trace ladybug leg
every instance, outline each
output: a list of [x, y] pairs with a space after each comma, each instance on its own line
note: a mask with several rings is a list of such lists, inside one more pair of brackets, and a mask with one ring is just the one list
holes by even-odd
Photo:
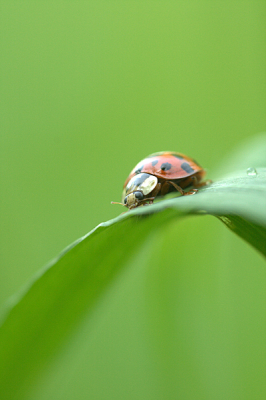
[[[141, 206], [147, 206], [149, 204], [153, 204], [153, 202], [155, 198], [156, 197], [150, 197], [152, 198], [147, 198], [143, 200], [142, 204], [138, 205]], [[149, 202], [147, 205], [146, 202]]]
[[[171, 181], [167, 181], [166, 183], [168, 183], [168, 187], [169, 187], [169, 183], [170, 184], [182, 195], [186, 194], [185, 193], [182, 188], [175, 183]], [[168, 191], [170, 189], [166, 190]]]
[[149, 201], [149, 204], [153, 204], [153, 202], [156, 197], [161, 190], [162, 186], [161, 183], [158, 183], [154, 190], [152, 192], [152, 196], [151, 198], [147, 198], [146, 201]]
[[152, 193], [153, 194], [152, 198], [153, 197], [155, 198], [161, 190], [162, 188], [162, 184], [160, 183], [159, 182], [155, 188]]
[[[156, 198], [154, 197], [150, 197], [152, 198], [148, 198], [144, 200], [149, 202], [149, 204], [153, 204], [154, 199]], [[149, 205], [147, 204], [142, 204], [145, 205]]]
[[192, 190], [188, 192], [184, 192], [182, 188], [175, 183], [171, 181], [168, 181], [169, 183], [173, 185], [175, 189], [181, 193], [181, 195], [191, 195], [195, 194], [198, 190], [196, 189], [192, 189]]

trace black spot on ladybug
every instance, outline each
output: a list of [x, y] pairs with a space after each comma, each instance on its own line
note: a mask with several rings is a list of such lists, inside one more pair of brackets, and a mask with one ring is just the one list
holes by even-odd
[[171, 169], [172, 165], [169, 163], [163, 163], [161, 166], [161, 170], [163, 171], [167, 171]]
[[181, 168], [186, 172], [189, 173], [193, 173], [194, 171], [194, 169], [187, 163], [185, 162], [181, 164]]
[[174, 154], [171, 155], [175, 157], [177, 157], [175, 158], [182, 160], [180, 159], [184, 159], [185, 158], [180, 155]]
[[142, 173], [142, 174], [135, 178], [134, 181], [134, 185], [136, 186], [140, 186], [146, 179], [150, 177], [150, 175], [145, 173]]
[[152, 166], [155, 166], [158, 162], [158, 160], [155, 160], [152, 162]]
[[144, 166], [143, 164], [141, 167], [136, 170], [135, 169], [135, 174], [137, 174], [141, 173], [142, 170]]

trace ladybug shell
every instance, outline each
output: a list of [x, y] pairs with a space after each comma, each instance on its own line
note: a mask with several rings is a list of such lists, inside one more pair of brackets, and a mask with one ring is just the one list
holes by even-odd
[[125, 183], [123, 188], [125, 188], [130, 179], [137, 174], [141, 173], [147, 173], [155, 176], [161, 180], [182, 180], [188, 177], [193, 175], [197, 175], [201, 180], [205, 174], [205, 170], [194, 160], [190, 158], [183, 154], [174, 152], [159, 152], [152, 154], [137, 164], [130, 174]]

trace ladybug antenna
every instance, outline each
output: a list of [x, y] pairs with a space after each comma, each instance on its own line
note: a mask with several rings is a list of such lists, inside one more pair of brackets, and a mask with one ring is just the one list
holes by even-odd
[[111, 204], [118, 204], [123, 206], [127, 206], [125, 204], [118, 202], [113, 202], [112, 200]]

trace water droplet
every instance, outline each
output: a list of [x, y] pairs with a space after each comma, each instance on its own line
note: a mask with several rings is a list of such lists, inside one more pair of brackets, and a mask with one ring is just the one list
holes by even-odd
[[246, 170], [248, 171], [246, 171], [248, 176], [256, 176], [257, 174], [257, 170], [255, 168], [251, 167]]

